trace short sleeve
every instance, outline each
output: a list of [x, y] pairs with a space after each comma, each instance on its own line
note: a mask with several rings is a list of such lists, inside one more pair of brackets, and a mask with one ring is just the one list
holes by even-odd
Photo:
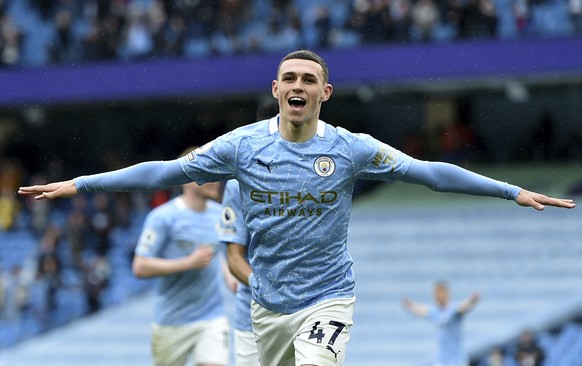
[[160, 254], [167, 237], [167, 223], [158, 213], [159, 211], [154, 210], [147, 215], [146, 219], [135, 250], [135, 254], [145, 257], [158, 257]]
[[364, 179], [388, 181], [395, 181], [405, 174], [412, 160], [411, 157], [396, 149], [366, 134], [352, 134], [351, 147], [352, 159], [354, 164], [355, 174], [358, 179]]
[[220, 241], [227, 243], [236, 243], [246, 245], [248, 236], [248, 231], [245, 224], [242, 212], [240, 195], [239, 184], [236, 180], [231, 180], [227, 182], [223, 198], [223, 206], [220, 224]]

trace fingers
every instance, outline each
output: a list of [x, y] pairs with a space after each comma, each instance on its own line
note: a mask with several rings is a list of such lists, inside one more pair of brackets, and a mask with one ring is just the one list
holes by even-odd
[[516, 200], [519, 205], [524, 206], [532, 207], [537, 210], [540, 211], [544, 210], [545, 206], [551, 206], [570, 209], [575, 207], [574, 201], [570, 199], [566, 199], [554, 198], [533, 192], [522, 190]]
[[24, 196], [28, 196], [35, 195], [34, 198], [36, 200], [40, 200], [46, 198], [46, 194], [47, 186], [43, 185], [38, 185], [40, 186], [19, 187], [18, 192], [18, 194]]
[[45, 185], [39, 185], [24, 187], [20, 187], [18, 190], [18, 194], [25, 196], [35, 195], [34, 198], [36, 200], [49, 199], [53, 199], [61, 197], [66, 198], [76, 195], [78, 191], [73, 180], [69, 180], [71, 181], [66, 181], [53, 183]]

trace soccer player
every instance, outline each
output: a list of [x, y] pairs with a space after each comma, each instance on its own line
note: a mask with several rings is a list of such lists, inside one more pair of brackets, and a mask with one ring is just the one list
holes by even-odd
[[234, 320], [234, 345], [236, 366], [259, 366], [259, 359], [255, 337], [253, 333], [251, 318], [251, 291], [249, 286], [252, 270], [248, 262], [247, 247], [250, 238], [242, 215], [239, 183], [235, 180], [228, 180], [224, 190], [220, 240], [227, 244], [227, 255], [229, 268], [233, 275], [240, 281], [236, 295], [236, 310]]
[[404, 309], [416, 316], [427, 319], [437, 327], [437, 355], [433, 366], [467, 366], [468, 362], [467, 358], [462, 348], [462, 330], [461, 328], [464, 317], [479, 301], [479, 295], [475, 293], [459, 303], [455, 303], [451, 302], [450, 291], [448, 285], [444, 282], [438, 282], [434, 285], [433, 294], [435, 305], [430, 305], [414, 302], [406, 298], [402, 302]]
[[242, 210], [251, 237], [247, 248], [252, 271], [250, 282], [253, 297], [252, 310], [253, 329], [257, 337], [261, 365], [315, 365], [320, 366], [343, 365], [355, 301], [352, 262], [346, 243], [353, 188], [358, 179], [401, 181], [424, 185], [436, 191], [453, 192], [514, 200], [517, 204], [543, 210], [546, 205], [568, 208], [576, 206], [572, 200], [553, 198], [482, 176], [451, 164], [417, 160], [368, 135], [356, 134], [319, 120], [321, 105], [332, 96], [333, 87], [328, 81], [328, 68], [323, 59], [312, 51], [300, 50], [286, 55], [279, 64], [276, 79], [272, 83], [272, 94], [279, 102], [279, 114], [271, 119], [244, 126], [217, 138], [180, 159], [168, 161], [150, 161], [119, 170], [39, 186], [21, 187], [19, 193], [41, 199], [73, 196], [80, 191], [114, 191], [151, 190], [195, 181], [199, 184], [235, 178], [240, 182]]
[[152, 325], [152, 352], [154, 364], [160, 366], [172, 366], [185, 365], [191, 355], [196, 366], [227, 366], [229, 357], [228, 342], [229, 326], [222, 294], [221, 279], [229, 280], [231, 276], [220, 253], [219, 231], [217, 225], [222, 209], [221, 205], [208, 198], [215, 199], [219, 193], [219, 183], [207, 183], [200, 186], [195, 183], [182, 185], [182, 194], [155, 208], [147, 215], [140, 238], [137, 245], [133, 262], [133, 271], [139, 278], [159, 277], [155, 301], [155, 321]]

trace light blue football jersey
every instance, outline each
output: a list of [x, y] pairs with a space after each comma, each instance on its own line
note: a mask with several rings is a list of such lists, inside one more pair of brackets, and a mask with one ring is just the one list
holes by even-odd
[[441, 365], [461, 365], [465, 363], [466, 359], [463, 353], [462, 346], [462, 338], [461, 330], [462, 320], [464, 316], [458, 312], [459, 305], [454, 304], [450, 304], [444, 308], [433, 306], [429, 309], [428, 318], [436, 327], [437, 337], [437, 354], [435, 363]]
[[354, 297], [354, 280], [351, 257], [347, 249], [347, 236], [354, 184], [359, 179], [392, 181], [406, 173], [412, 158], [368, 135], [355, 134], [319, 121], [316, 135], [307, 142], [297, 143], [284, 140], [278, 132], [278, 117], [241, 127], [201, 147], [179, 160], [184, 173], [199, 184], [219, 180], [237, 179], [240, 183], [242, 211], [250, 236], [248, 247], [249, 261], [253, 270], [251, 281], [253, 299], [262, 306], [274, 312], [294, 313], [324, 299]]
[[[246, 246], [249, 240], [249, 235], [242, 214], [239, 184], [236, 180], [231, 180], [226, 183], [223, 199], [223, 209], [220, 223], [221, 227], [220, 240], [225, 243], [236, 243]], [[252, 325], [250, 309], [251, 299], [251, 291], [249, 287], [239, 282], [236, 295], [236, 310], [234, 318], [234, 328], [243, 331], [252, 331]]]
[[166, 276], [159, 276], [156, 292], [154, 318], [157, 323], [165, 325], [177, 325], [215, 318], [226, 314], [222, 292], [223, 278], [219, 256], [224, 255], [222, 246], [219, 241], [219, 222], [222, 206], [214, 201], [208, 201], [206, 211], [198, 212], [187, 207], [181, 197], [177, 197], [155, 208], [147, 215], [139, 241], [135, 250], [135, 254], [146, 257], [156, 257], [170, 259], [185, 257], [201, 245], [210, 244], [214, 246], [215, 254], [213, 259], [208, 267], [198, 270], [191, 270]]

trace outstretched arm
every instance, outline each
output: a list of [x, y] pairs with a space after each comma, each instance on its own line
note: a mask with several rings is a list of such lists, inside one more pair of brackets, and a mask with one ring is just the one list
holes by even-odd
[[514, 200], [521, 206], [533, 207], [537, 210], [543, 210], [546, 205], [567, 208], [575, 208], [574, 200], [553, 198], [540, 194], [522, 189], [516, 186], [489, 178], [467, 170], [455, 165], [441, 162], [429, 162], [413, 159], [407, 172], [401, 179], [406, 182], [424, 185], [435, 191], [444, 192], [452, 192], [483, 196], [497, 197]]
[[185, 184], [191, 181], [182, 170], [177, 159], [169, 161], [153, 161], [141, 163], [125, 168], [109, 172], [86, 176], [82, 176], [71, 180], [42, 185], [38, 185], [26, 187], [20, 187], [18, 191], [19, 195], [34, 195], [35, 200], [45, 199], [66, 198], [74, 196], [79, 192], [96, 191], [146, 191], [166, 188], [177, 185]]
[[474, 293], [469, 296], [469, 297], [459, 304], [458, 312], [461, 314], [464, 314], [474, 308], [478, 302], [480, 298], [480, 296], [478, 293]]
[[402, 299], [402, 305], [405, 310], [414, 315], [420, 317], [424, 317], [428, 316], [429, 310], [428, 306], [418, 303], [414, 302], [407, 298]]

